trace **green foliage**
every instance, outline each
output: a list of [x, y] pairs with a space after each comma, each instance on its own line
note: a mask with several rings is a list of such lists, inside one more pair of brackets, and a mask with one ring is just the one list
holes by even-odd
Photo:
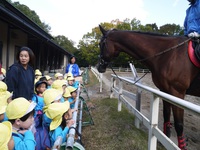
[[56, 43], [69, 52], [69, 53], [74, 54], [77, 50], [78, 49], [74, 47], [74, 42], [70, 40], [66, 37], [63, 35], [57, 35], [59, 36], [55, 36], [54, 39], [55, 43]]
[[172, 24], [168, 24], [161, 26], [159, 32], [167, 35], [182, 35], [183, 31], [183, 27], [180, 27], [180, 25]]
[[25, 5], [21, 4], [18, 2], [13, 2], [10, 0], [7, 1], [9, 2], [16, 8], [29, 18], [31, 20], [34, 22], [45, 31], [48, 33], [50, 32], [51, 28], [49, 25], [41, 21], [39, 17], [35, 11], [31, 10], [30, 9], [30, 8]]

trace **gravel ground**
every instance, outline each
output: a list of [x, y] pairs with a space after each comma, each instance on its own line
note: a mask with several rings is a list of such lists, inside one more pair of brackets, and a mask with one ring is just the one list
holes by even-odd
[[[200, 118], [199, 116], [188, 111], [185, 111], [184, 124], [184, 133], [188, 138], [188, 150], [199, 150], [200, 140]], [[88, 90], [90, 97], [103, 97], [108, 97], [110, 93], [110, 84], [111, 76], [112, 72], [108, 71], [107, 72], [103, 74], [103, 83], [104, 81], [103, 87], [103, 91], [101, 94], [99, 91], [99, 87], [92, 87]], [[142, 91], [141, 100], [141, 111], [147, 118], [149, 117], [150, 99], [150, 93], [145, 91]], [[142, 77], [141, 83], [145, 85], [147, 85], [153, 88], [156, 88], [152, 81], [150, 72], [143, 79]], [[200, 98], [198, 97], [187, 96], [186, 95], [185, 100], [192, 102], [192, 103], [200, 105]], [[162, 127], [163, 122], [162, 109], [162, 101], [160, 101], [159, 123], [159, 127], [162, 131], [163, 125]], [[137, 88], [132, 85], [128, 84], [124, 83], [126, 84], [123, 84], [124, 89], [129, 90], [127, 91], [135, 92]], [[119, 73], [117, 71], [117, 75], [125, 77], [132, 77], [132, 73], [131, 72]], [[172, 131], [172, 135], [171, 140], [173, 140], [177, 144], [176, 133], [173, 126]], [[171, 116], [171, 121], [173, 124], [173, 116]], [[137, 75], [139, 76], [140, 77], [144, 74], [142, 73]], [[141, 128], [145, 130], [144, 126]]]

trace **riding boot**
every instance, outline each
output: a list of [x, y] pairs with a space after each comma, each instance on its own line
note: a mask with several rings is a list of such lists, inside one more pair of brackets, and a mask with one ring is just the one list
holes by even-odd
[[163, 126], [163, 131], [166, 136], [170, 138], [171, 134], [170, 128], [171, 129], [172, 128], [172, 124], [169, 122], [165, 122]]
[[178, 147], [182, 150], [188, 150], [186, 148], [187, 144], [186, 143], [186, 139], [184, 135], [180, 136], [178, 136]]

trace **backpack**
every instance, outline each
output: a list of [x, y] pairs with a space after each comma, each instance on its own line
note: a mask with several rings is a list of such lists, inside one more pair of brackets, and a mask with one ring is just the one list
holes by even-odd
[[[49, 127], [46, 126], [42, 124], [43, 113], [38, 113], [35, 118], [34, 121], [35, 119], [35, 127], [36, 131], [34, 135], [36, 143], [36, 148], [34, 149], [39, 150], [49, 150], [51, 149], [51, 145], [49, 133]], [[37, 95], [33, 95], [36, 96], [36, 103], [38, 103], [38, 100]]]

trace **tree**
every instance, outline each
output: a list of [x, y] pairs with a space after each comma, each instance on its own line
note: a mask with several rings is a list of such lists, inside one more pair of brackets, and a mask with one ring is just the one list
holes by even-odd
[[74, 42], [70, 40], [66, 37], [63, 35], [57, 35], [59, 36], [55, 36], [54, 39], [55, 43], [56, 43], [60, 46], [66, 50], [70, 53], [74, 54], [77, 50], [78, 49], [74, 47]]
[[180, 27], [180, 25], [172, 24], [166, 24], [162, 26], [161, 25], [159, 32], [167, 35], [182, 35], [183, 31], [183, 27]]
[[30, 9], [30, 8], [25, 5], [21, 4], [18, 2], [11, 2], [11, 0], [8, 0], [8, 2], [9, 2], [16, 8], [29, 18], [31, 20], [35, 23], [45, 31], [48, 33], [50, 33], [51, 27], [47, 24], [41, 21], [39, 17], [35, 11], [31, 10]]

